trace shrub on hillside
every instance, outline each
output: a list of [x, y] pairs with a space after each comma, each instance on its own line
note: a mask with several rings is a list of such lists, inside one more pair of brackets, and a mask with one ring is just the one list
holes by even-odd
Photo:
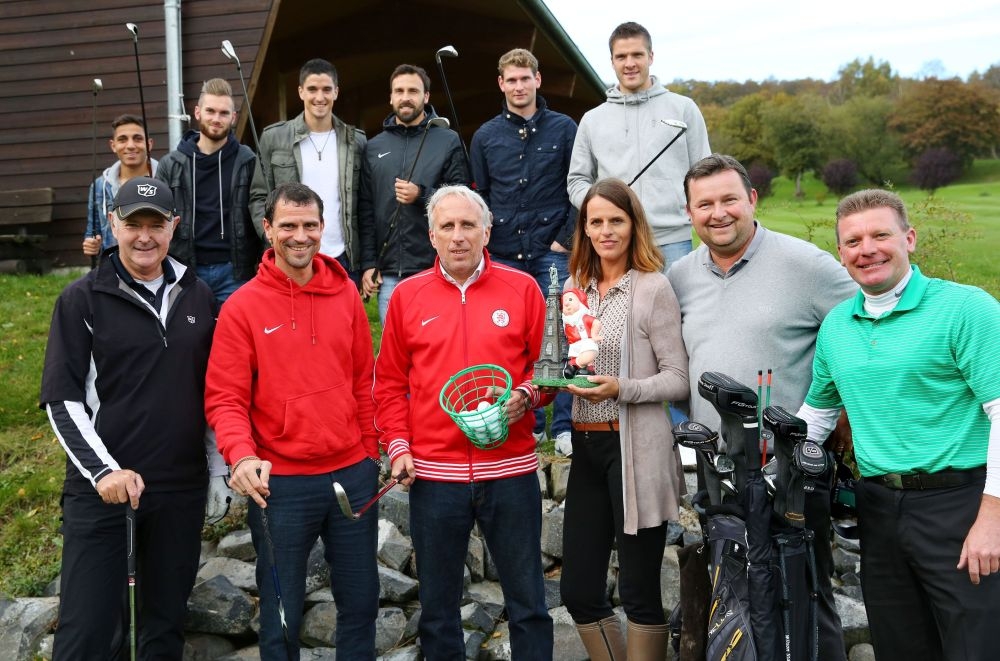
[[771, 195], [772, 191], [772, 182], [776, 174], [775, 172], [759, 161], [755, 161], [747, 169], [747, 173], [753, 187], [757, 192], [759, 197], [763, 198]]
[[823, 169], [821, 179], [830, 191], [839, 196], [843, 196], [852, 190], [858, 184], [858, 175], [857, 168], [854, 162], [849, 159], [842, 158], [829, 161]]
[[933, 148], [924, 151], [916, 160], [911, 176], [911, 180], [915, 185], [933, 195], [936, 190], [957, 180], [962, 175], [962, 164], [960, 158], [951, 150], [944, 148]]

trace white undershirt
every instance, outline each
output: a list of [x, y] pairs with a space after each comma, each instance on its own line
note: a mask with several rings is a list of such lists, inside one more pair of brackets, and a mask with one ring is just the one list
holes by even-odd
[[[341, 202], [339, 184], [339, 166], [336, 133], [332, 130], [328, 132], [311, 132], [310, 136], [299, 142], [302, 165], [302, 183], [308, 186], [318, 194], [323, 201], [324, 209], [324, 226], [320, 251], [330, 257], [338, 257], [345, 252], [345, 239], [341, 222]], [[322, 160], [318, 151], [322, 150]]]

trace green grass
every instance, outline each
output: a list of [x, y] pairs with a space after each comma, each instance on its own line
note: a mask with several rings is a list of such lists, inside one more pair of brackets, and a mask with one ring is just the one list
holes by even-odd
[[[4, 384], [0, 391], [0, 592], [14, 596], [39, 595], [59, 570], [59, 500], [66, 458], [37, 403], [44, 350], [52, 307], [57, 294], [77, 275], [21, 276], [0, 275], [0, 374]], [[978, 161], [962, 182], [939, 190], [929, 204], [924, 192], [903, 186], [898, 190], [913, 210], [918, 233], [917, 264], [923, 250], [934, 249], [952, 263], [936, 267], [954, 269], [954, 279], [983, 287], [1000, 296], [1000, 274], [995, 255], [1000, 242], [1000, 160]], [[770, 228], [812, 240], [834, 253], [833, 220], [837, 198], [812, 176], [804, 180], [804, 197], [796, 200], [792, 183], [784, 178], [775, 179], [773, 196], [761, 200], [757, 216]], [[366, 304], [375, 350], [382, 338], [375, 299]], [[232, 520], [206, 531], [206, 537], [218, 536], [239, 523]], [[541, 449], [552, 451], [552, 441]]]

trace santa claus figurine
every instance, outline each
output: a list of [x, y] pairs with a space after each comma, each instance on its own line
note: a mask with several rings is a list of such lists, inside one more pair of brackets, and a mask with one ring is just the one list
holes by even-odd
[[564, 377], [570, 378], [595, 374], [594, 362], [599, 352], [597, 343], [603, 339], [600, 334], [602, 322], [592, 315], [586, 304], [586, 297], [582, 290], [575, 287], [562, 292], [562, 306], [564, 329], [568, 344], [568, 360], [564, 370]]

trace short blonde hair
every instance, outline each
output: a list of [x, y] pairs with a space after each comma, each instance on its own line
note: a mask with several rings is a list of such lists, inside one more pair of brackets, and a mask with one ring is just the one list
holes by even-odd
[[515, 48], [502, 55], [499, 60], [498, 65], [498, 73], [502, 76], [504, 71], [507, 67], [530, 68], [533, 74], [537, 74], [539, 65], [537, 58], [528, 50], [521, 48]]

